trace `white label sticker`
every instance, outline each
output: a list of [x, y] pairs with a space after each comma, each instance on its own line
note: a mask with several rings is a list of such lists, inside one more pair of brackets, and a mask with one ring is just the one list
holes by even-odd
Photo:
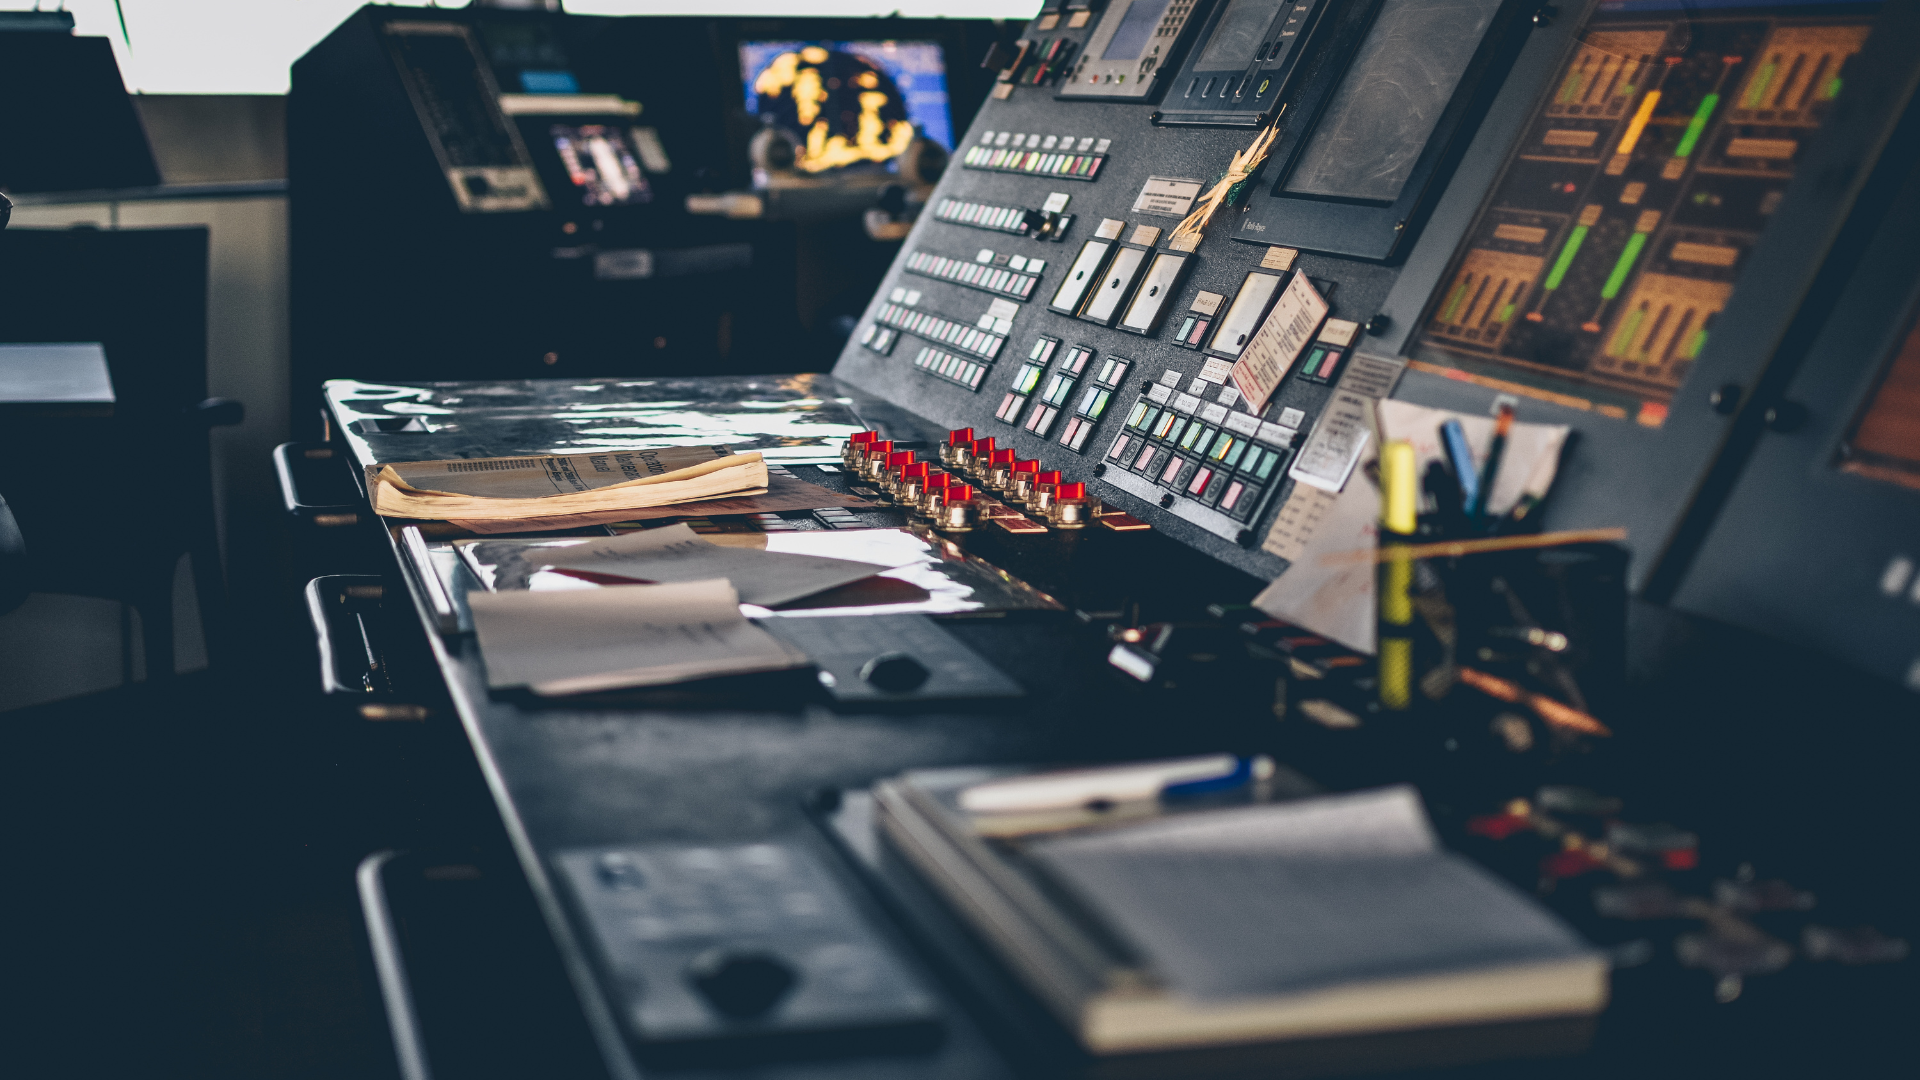
[[1012, 301], [1001, 298], [997, 298], [991, 301], [988, 311], [989, 315], [997, 319], [1002, 318], [1011, 318], [1019, 312], [1019, 305]]
[[1318, 336], [1319, 341], [1343, 347], [1352, 344], [1360, 328], [1360, 324], [1352, 320], [1329, 318]]
[[1310, 438], [1289, 470], [1289, 475], [1294, 479], [1329, 492], [1340, 492], [1367, 445], [1371, 433], [1366, 414], [1373, 404], [1373, 399], [1347, 391], [1337, 391], [1322, 414]]
[[906, 306], [914, 306], [918, 304], [922, 297], [922, 293], [918, 290], [908, 290], [901, 302]]
[[1196, 295], [1191, 305], [1191, 310], [1197, 314], [1210, 316], [1216, 314], [1225, 299], [1224, 294], [1202, 291]]
[[1212, 384], [1200, 376], [1195, 376], [1188, 387], [1188, 392], [1196, 395], [1205, 393], [1211, 389]]
[[1156, 383], [1149, 386], [1147, 396], [1157, 404], [1166, 404], [1172, 396], [1171, 388], [1163, 384]]
[[1070, 200], [1070, 194], [1059, 192], [1049, 194], [1042, 207], [1043, 211], [1047, 213], [1059, 213], [1065, 210]]
[[1203, 405], [1200, 411], [1200, 416], [1209, 423], [1219, 424], [1225, 421], [1229, 415], [1226, 407], [1216, 403]]
[[1233, 377], [1253, 410], [1262, 410], [1328, 313], [1329, 305], [1318, 293], [1304, 273], [1296, 273], [1233, 368]]
[[1224, 383], [1230, 375], [1232, 368], [1232, 362], [1223, 359], [1210, 357], [1205, 360], [1198, 378], [1202, 381], [1215, 384]]
[[1305, 414], [1303, 410], [1296, 408], [1289, 407], [1282, 409], [1278, 421], [1281, 426], [1289, 428], [1297, 429], [1305, 422]]
[[1202, 181], [1156, 176], [1149, 176], [1132, 206], [1133, 212], [1182, 217], [1190, 211], [1203, 186]]
[[1224, 425], [1228, 430], [1251, 437], [1256, 435], [1262, 424], [1251, 414], [1234, 412], [1229, 414], [1224, 421]]
[[1241, 395], [1236, 387], [1223, 385], [1216, 396], [1216, 401], [1230, 407], [1240, 401]]
[[1271, 423], [1260, 423], [1258, 427], [1257, 438], [1280, 448], [1289, 448], [1298, 434], [1295, 428], [1285, 425], [1278, 425]]
[[1192, 394], [1174, 394], [1173, 407], [1183, 412], [1192, 413], [1199, 411], [1202, 404], [1202, 400]]
[[1182, 373], [1175, 369], [1169, 368], [1163, 372], [1158, 381], [1162, 384], [1171, 387], [1177, 386], [1180, 382], [1182, 377]]

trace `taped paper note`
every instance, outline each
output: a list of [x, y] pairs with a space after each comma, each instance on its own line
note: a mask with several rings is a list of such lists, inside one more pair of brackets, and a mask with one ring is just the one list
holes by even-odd
[[1270, 398], [1314, 335], [1330, 309], [1304, 273], [1295, 273], [1264, 322], [1233, 366], [1233, 380], [1254, 412], [1264, 409]]

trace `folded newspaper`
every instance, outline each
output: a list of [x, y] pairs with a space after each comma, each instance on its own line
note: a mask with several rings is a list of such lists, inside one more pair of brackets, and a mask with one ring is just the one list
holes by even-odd
[[768, 472], [759, 452], [735, 454], [723, 446], [694, 446], [591, 453], [389, 463], [368, 468], [368, 485], [374, 512], [384, 516], [432, 520], [468, 519], [509, 520], [626, 510], [762, 494], [768, 489]]

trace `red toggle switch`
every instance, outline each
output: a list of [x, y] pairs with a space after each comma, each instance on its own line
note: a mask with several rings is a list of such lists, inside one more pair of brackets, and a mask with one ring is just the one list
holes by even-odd
[[967, 484], [948, 484], [945, 488], [945, 499], [947, 503], [966, 502], [972, 500], [973, 496], [972, 486]]
[[1037, 474], [1035, 481], [1036, 486], [1049, 484], [1058, 485], [1061, 483], [1061, 472], [1057, 470], [1049, 470]]
[[901, 466], [913, 463], [915, 455], [913, 451], [898, 451], [888, 453], [886, 460], [887, 467]]
[[990, 461], [991, 465], [1012, 465], [1017, 459], [1017, 453], [1014, 449], [993, 450]]
[[948, 446], [957, 446], [974, 442], [974, 429], [970, 428], [950, 430], [948, 434]]
[[1059, 484], [1057, 492], [1057, 499], [1062, 500], [1085, 498], [1085, 484], [1081, 482]]
[[1013, 465], [1012, 472], [1017, 473], [1038, 473], [1040, 464], [1038, 460], [1020, 461], [1016, 460]]
[[929, 490], [943, 489], [949, 486], [953, 479], [951, 474], [944, 472], [929, 472], [926, 477], [923, 488]]
[[913, 462], [906, 465], [902, 472], [903, 478], [924, 478], [928, 476], [930, 471], [930, 462]]
[[972, 444], [972, 452], [977, 460], [987, 460], [994, 451], [994, 445], [995, 441], [993, 437], [988, 437], [975, 440]]

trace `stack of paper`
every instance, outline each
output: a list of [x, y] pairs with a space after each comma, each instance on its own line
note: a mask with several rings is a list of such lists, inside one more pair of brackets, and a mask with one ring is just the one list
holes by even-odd
[[672, 584], [618, 586], [584, 591], [477, 593], [467, 595], [492, 688], [527, 687], [544, 696], [667, 684], [708, 677], [804, 667], [808, 659], [746, 619], [739, 610], [739, 596], [725, 579]]
[[723, 578], [730, 582], [742, 603], [772, 607], [870, 577], [890, 569], [886, 566], [843, 559], [721, 546], [705, 540], [683, 523], [555, 549], [541, 555], [540, 562], [552, 567], [651, 583], [671, 583]]
[[576, 454], [393, 463], [369, 468], [368, 484], [375, 513], [387, 516], [435, 520], [471, 519], [485, 521], [519, 520], [622, 511], [766, 493], [769, 473], [759, 453], [734, 454], [722, 446], [699, 446]]

